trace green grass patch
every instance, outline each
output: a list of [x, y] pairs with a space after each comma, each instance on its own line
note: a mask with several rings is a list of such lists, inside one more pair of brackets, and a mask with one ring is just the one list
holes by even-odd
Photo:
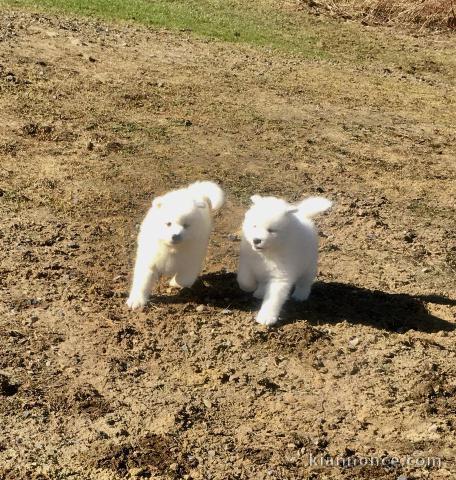
[[167, 28], [175, 30], [188, 30], [200, 36], [237, 43], [244, 43], [301, 53], [312, 58], [323, 58], [327, 56], [325, 50], [318, 46], [318, 39], [308, 25], [302, 25], [298, 28], [290, 22], [286, 15], [261, 3], [224, 0], [29, 0], [4, 0], [3, 4], [19, 7], [26, 7], [50, 11], [57, 11], [86, 16], [93, 16], [105, 19], [135, 21], [146, 25]]
[[399, 64], [405, 67], [424, 59], [453, 64], [452, 53], [447, 55], [443, 52], [437, 56], [432, 48], [423, 48], [417, 51], [413, 44], [414, 38], [395, 37], [393, 32], [385, 32], [366, 29], [359, 24], [312, 16], [305, 12], [284, 10], [282, 4], [269, 0], [72, 0], [0, 0], [0, 5], [31, 9], [37, 11], [64, 13], [109, 20], [135, 22], [156, 28], [163, 28], [179, 31], [191, 31], [195, 36], [234, 43], [242, 43], [317, 60], [325, 59], [333, 61], [360, 65], [375, 64]]

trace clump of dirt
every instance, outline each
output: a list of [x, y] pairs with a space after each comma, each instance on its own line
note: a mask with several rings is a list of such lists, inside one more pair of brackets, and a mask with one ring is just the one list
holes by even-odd
[[97, 453], [97, 459], [93, 461], [95, 467], [99, 469], [110, 469], [121, 476], [125, 476], [130, 473], [137, 477], [148, 478], [158, 473], [163, 474], [168, 478], [179, 478], [188, 473], [190, 466], [194, 467], [198, 464], [191, 456], [187, 456], [181, 452], [177, 443], [171, 436], [163, 436], [150, 434], [148, 436], [138, 439], [133, 443], [128, 443], [107, 447], [102, 451]]

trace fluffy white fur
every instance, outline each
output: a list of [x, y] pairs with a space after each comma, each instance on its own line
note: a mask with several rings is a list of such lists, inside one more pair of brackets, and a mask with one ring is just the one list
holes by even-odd
[[256, 319], [260, 324], [271, 325], [277, 322], [281, 309], [293, 287], [292, 298], [299, 301], [307, 299], [317, 272], [318, 254], [318, 233], [310, 218], [328, 209], [333, 204], [323, 197], [313, 197], [306, 199], [297, 205], [292, 205], [285, 201], [274, 197], [263, 197], [256, 195], [251, 198], [253, 205], [246, 213], [243, 225], [243, 232], [237, 278], [240, 288], [245, 291], [254, 292], [255, 298], [264, 298]]
[[221, 208], [224, 202], [224, 193], [217, 184], [207, 181], [193, 183], [186, 188], [173, 191], [154, 199], [151, 207], [142, 223], [138, 237], [138, 245], [132, 286], [127, 303], [129, 308], [134, 309], [142, 307], [147, 303], [152, 289], [161, 275], [171, 276], [170, 286], [191, 287], [200, 273], [207, 249], [210, 234], [212, 227], [212, 212]]

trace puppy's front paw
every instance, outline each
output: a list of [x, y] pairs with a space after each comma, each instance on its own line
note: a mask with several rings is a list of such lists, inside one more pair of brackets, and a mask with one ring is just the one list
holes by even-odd
[[146, 295], [140, 294], [130, 294], [129, 298], [127, 299], [126, 303], [129, 308], [133, 310], [144, 307], [148, 301], [148, 297]]
[[269, 326], [274, 324], [278, 321], [278, 317], [274, 315], [269, 312], [260, 310], [257, 315], [256, 317], [256, 321], [260, 324]]

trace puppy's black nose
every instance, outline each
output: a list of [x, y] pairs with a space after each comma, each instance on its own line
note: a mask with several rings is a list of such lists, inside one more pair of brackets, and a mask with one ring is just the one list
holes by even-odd
[[260, 244], [262, 240], [258, 238], [254, 238], [253, 241], [253, 242], [255, 245], [259, 245]]
[[181, 240], [181, 234], [173, 234], [172, 237], [171, 236], [173, 242], [177, 242]]

